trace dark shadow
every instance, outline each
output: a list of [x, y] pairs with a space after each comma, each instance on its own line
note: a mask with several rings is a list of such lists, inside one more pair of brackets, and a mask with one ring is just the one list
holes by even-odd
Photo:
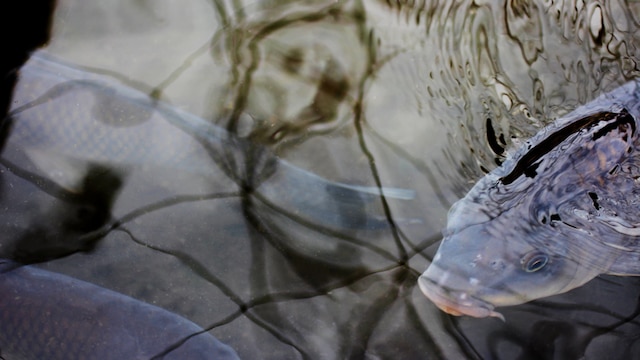
[[59, 201], [42, 215], [40, 220], [35, 219], [33, 225], [18, 239], [12, 244], [13, 248], [11, 258], [16, 261], [26, 264], [37, 263], [60, 258], [78, 252], [88, 252], [95, 248], [101, 237], [84, 237], [83, 235], [97, 230], [106, 225], [111, 219], [111, 209], [123, 183], [123, 176], [112, 169], [103, 166], [93, 165], [89, 169], [83, 179], [78, 192], [73, 192], [63, 189], [57, 189], [57, 197]]

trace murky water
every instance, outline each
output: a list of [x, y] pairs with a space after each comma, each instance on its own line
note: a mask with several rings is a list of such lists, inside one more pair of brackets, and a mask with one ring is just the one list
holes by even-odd
[[[134, 88], [150, 96], [132, 108], [122, 99], [78, 85], [55, 99], [37, 89], [24, 89], [14, 107], [42, 97], [53, 100], [35, 109], [49, 115], [62, 134], [51, 144], [4, 148], [2, 175], [2, 257], [14, 257], [97, 284], [175, 312], [199, 324], [248, 359], [361, 359], [476, 358], [497, 359], [633, 358], [638, 356], [640, 283], [634, 278], [601, 277], [569, 293], [502, 310], [508, 320], [456, 318], [443, 314], [420, 293], [416, 281], [436, 249], [448, 209], [484, 173], [496, 167], [515, 146], [548, 123], [606, 91], [640, 75], [640, 4], [633, 2], [481, 2], [322, 1], [192, 2], [187, 6], [170, 1], [102, 2], [61, 0], [56, 11], [53, 35], [47, 52], [89, 74], [111, 79], [116, 86]], [[158, 99], [227, 131], [233, 141], [213, 142], [177, 128], [162, 142], [151, 142], [152, 131], [138, 125], [156, 121], [152, 99]], [[395, 188], [416, 191], [412, 200], [364, 195], [362, 191], [330, 185], [339, 183], [372, 188]], [[99, 120], [81, 149], [70, 145], [69, 128], [86, 117]], [[107, 144], [104, 152], [91, 153], [96, 143]], [[114, 149], [131, 151], [123, 157]]]

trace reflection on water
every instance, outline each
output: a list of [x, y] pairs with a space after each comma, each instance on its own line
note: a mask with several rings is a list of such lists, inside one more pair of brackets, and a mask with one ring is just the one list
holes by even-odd
[[[81, 69], [60, 93], [45, 93], [48, 89], [24, 91], [13, 107], [32, 104], [21, 118], [50, 118], [57, 126], [39, 133], [53, 143], [8, 142], [3, 152], [2, 193], [2, 256], [17, 258], [77, 277], [162, 307], [195, 321], [246, 358], [521, 358], [634, 357], [640, 352], [634, 340], [640, 333], [637, 323], [637, 279], [602, 277], [570, 293], [503, 310], [507, 320], [455, 318], [443, 314], [422, 296], [415, 282], [435, 251], [448, 209], [480, 176], [502, 162], [512, 149], [543, 126], [599, 94], [640, 75], [638, 4], [621, 2], [506, 2], [497, 7], [493, 2], [359, 1], [260, 2], [255, 4], [205, 1], [181, 8], [169, 1], [103, 4], [68, 0], [60, 1], [49, 52]], [[91, 142], [73, 145], [63, 127], [109, 141], [103, 151], [91, 147]], [[90, 81], [96, 77], [111, 79], [98, 95]]]

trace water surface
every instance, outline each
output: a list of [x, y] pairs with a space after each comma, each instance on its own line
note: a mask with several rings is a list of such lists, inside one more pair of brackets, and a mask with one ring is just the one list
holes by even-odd
[[[91, 73], [102, 75], [205, 119], [255, 147], [200, 149], [177, 164], [124, 160], [79, 166], [74, 155], [35, 151], [25, 155], [7, 147], [2, 156], [32, 175], [2, 167], [2, 256], [26, 256], [47, 269], [62, 272], [162, 307], [196, 322], [248, 359], [535, 358], [631, 358], [638, 355], [638, 279], [603, 277], [569, 293], [503, 310], [507, 320], [456, 318], [443, 314], [421, 294], [415, 281], [435, 253], [448, 208], [485, 173], [496, 167], [515, 146], [548, 123], [606, 91], [640, 75], [640, 7], [629, 1], [575, 3], [509, 1], [499, 7], [488, 1], [413, 2], [387, 1], [273, 1], [253, 3], [202, 1], [179, 6], [170, 1], [100, 2], [61, 0], [56, 11], [53, 35], [47, 51]], [[331, 181], [370, 187], [391, 187], [415, 190], [415, 200], [376, 198], [373, 205], [335, 206], [338, 222], [307, 216], [314, 208], [286, 198], [304, 189], [283, 189], [281, 203], [265, 201], [248, 185], [265, 172], [259, 156], [265, 151]], [[91, 195], [81, 201], [68, 201], [69, 194], [82, 188]], [[188, 146], [199, 149], [200, 141], [186, 137]], [[51, 251], [51, 244], [64, 244], [67, 251]], [[122, 126], [132, 126], [146, 115], [141, 114]], [[368, 226], [372, 217], [385, 226]], [[118, 106], [107, 106], [102, 111], [112, 113]]]

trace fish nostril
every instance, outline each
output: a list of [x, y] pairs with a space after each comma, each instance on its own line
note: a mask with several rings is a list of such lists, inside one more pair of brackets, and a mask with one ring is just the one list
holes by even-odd
[[505, 269], [505, 265], [503, 261], [499, 260], [493, 260], [489, 262], [489, 264], [490, 268], [495, 271], [502, 271]]

